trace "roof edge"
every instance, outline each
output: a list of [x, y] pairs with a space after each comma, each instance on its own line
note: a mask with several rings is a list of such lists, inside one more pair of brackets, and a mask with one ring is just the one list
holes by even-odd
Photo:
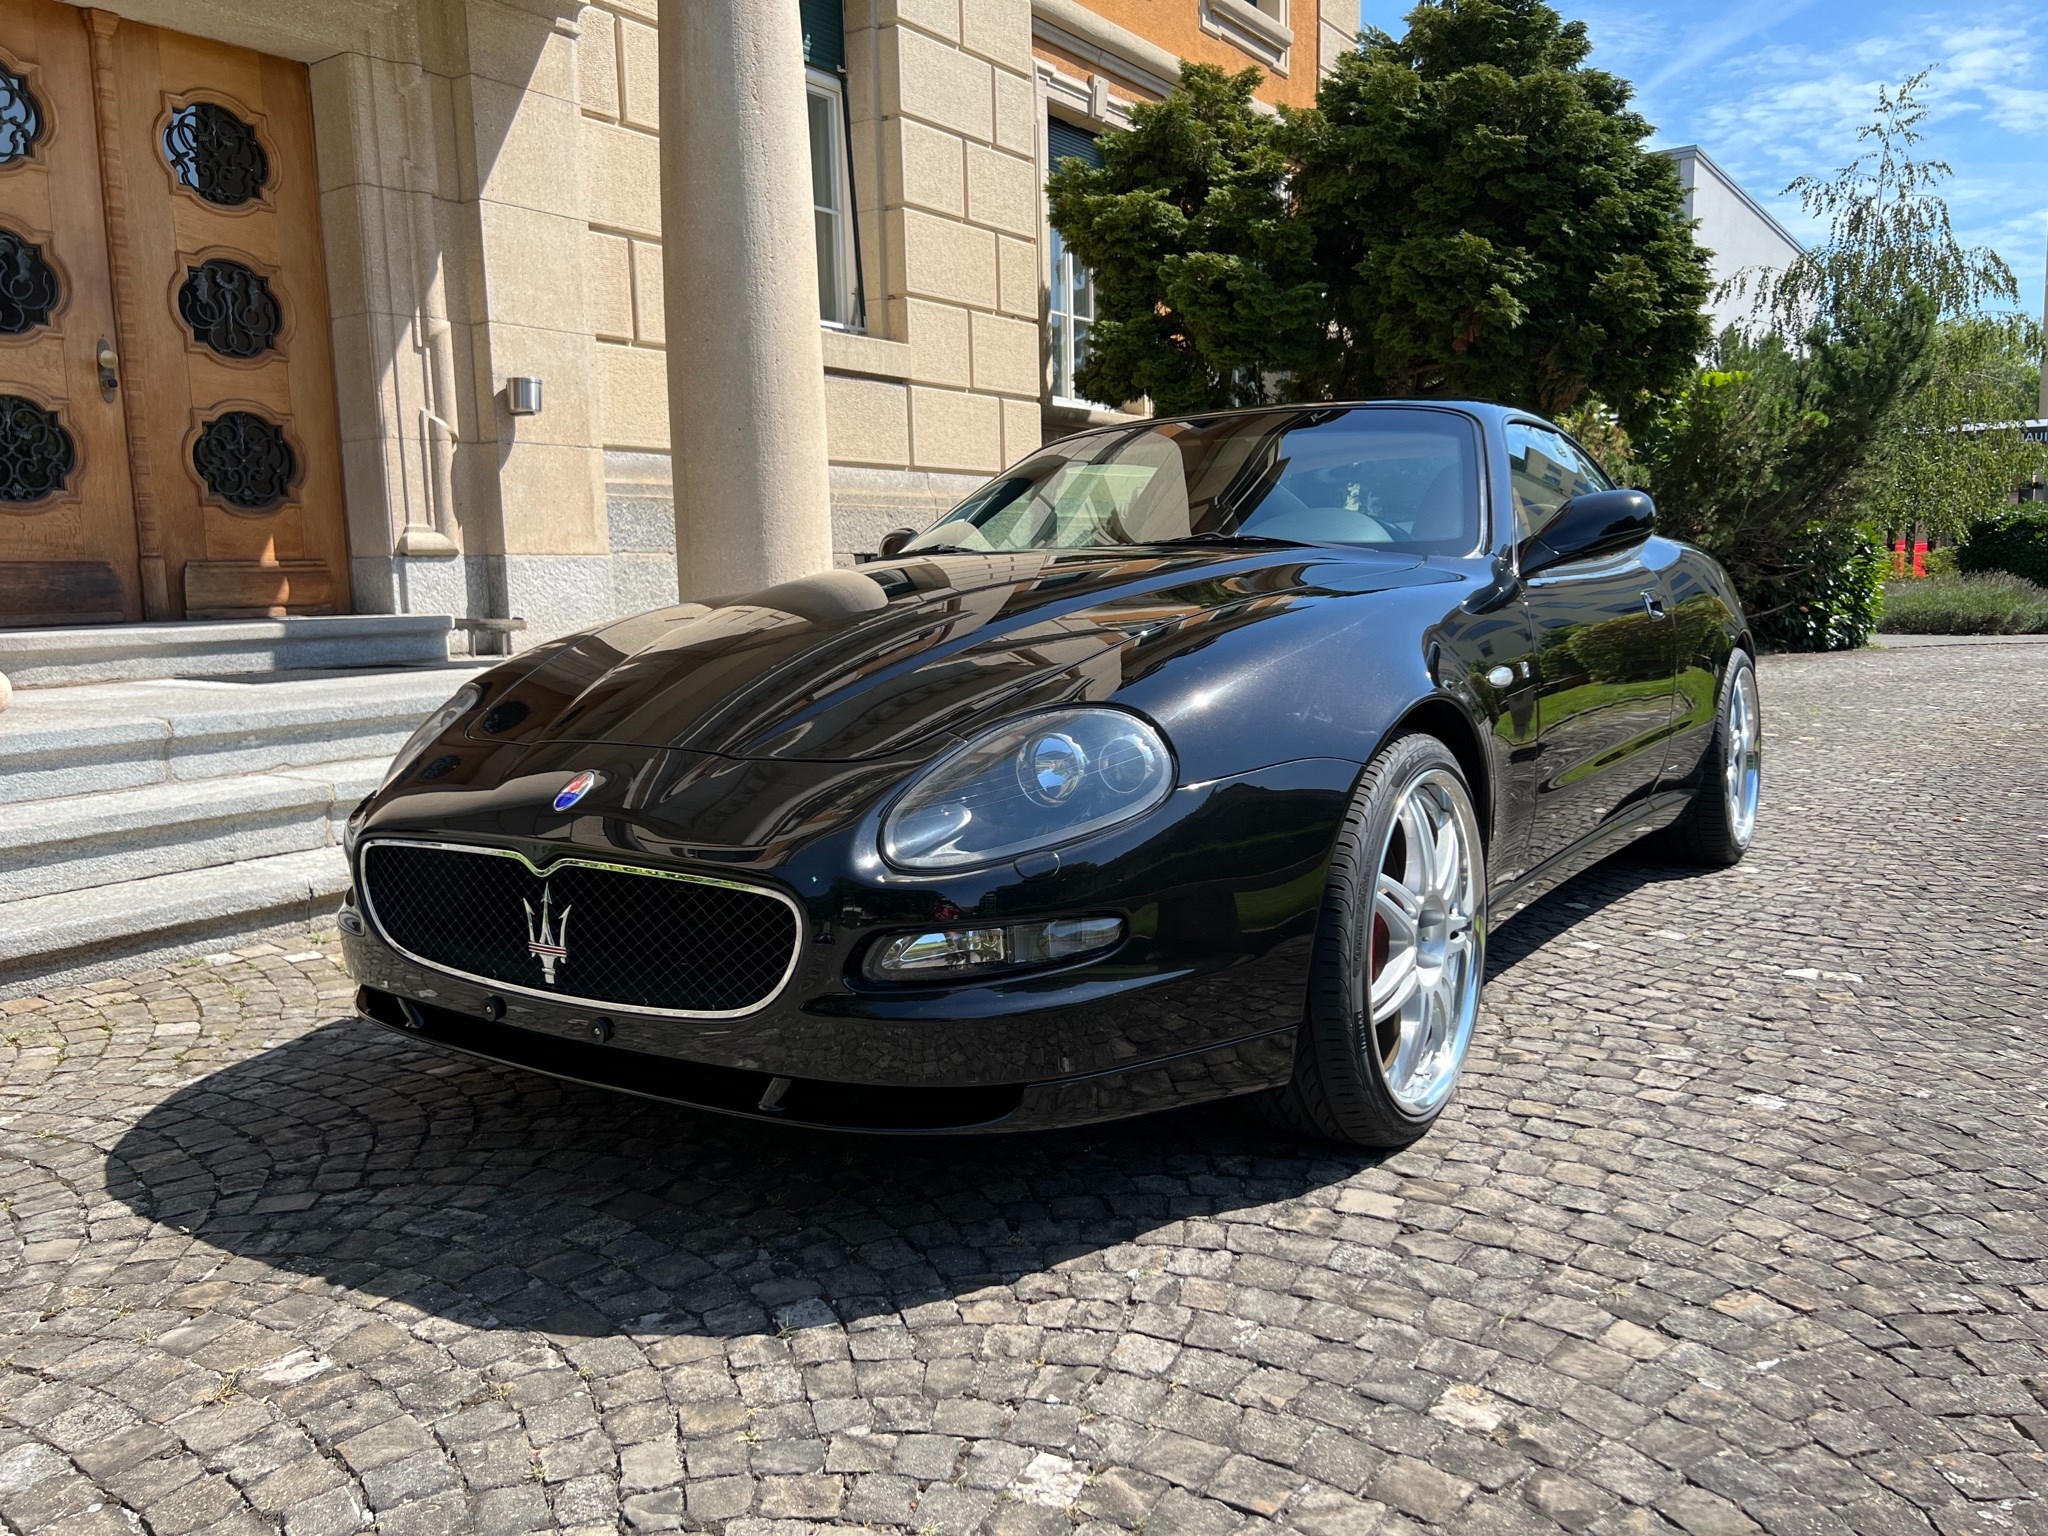
[[1805, 252], [1803, 244], [1789, 233], [1770, 211], [1766, 208], [1722, 167], [1704, 148], [1697, 144], [1683, 144], [1653, 151], [1675, 160], [1682, 156], [1690, 156], [1702, 163], [1722, 184], [1733, 192], [1742, 202], [1795, 251]]

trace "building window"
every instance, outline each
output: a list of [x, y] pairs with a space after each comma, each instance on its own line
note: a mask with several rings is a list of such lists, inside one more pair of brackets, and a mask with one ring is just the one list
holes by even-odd
[[[1092, 273], [1074, 257], [1057, 230], [1049, 230], [1050, 266], [1048, 304], [1048, 327], [1052, 366], [1052, 397], [1058, 403], [1093, 407], [1094, 403], [1081, 396], [1074, 380], [1087, 359], [1089, 335], [1096, 314]], [[1066, 158], [1077, 158], [1097, 169], [1104, 163], [1095, 134], [1049, 115], [1047, 122], [1048, 161], [1056, 166]]]
[[1283, 77], [1288, 71], [1289, 52], [1293, 39], [1286, 0], [1201, 0], [1199, 9], [1201, 29], [1228, 42]]
[[807, 100], [820, 318], [824, 324], [856, 330], [862, 325], [862, 307], [851, 214], [851, 175], [846, 138], [842, 87], [838, 80], [813, 69], [808, 76]]
[[1092, 273], [1078, 261], [1056, 230], [1051, 232], [1051, 273], [1049, 303], [1049, 324], [1052, 358], [1052, 394], [1057, 402], [1088, 405], [1073, 381], [1088, 355], [1088, 338], [1095, 312]]

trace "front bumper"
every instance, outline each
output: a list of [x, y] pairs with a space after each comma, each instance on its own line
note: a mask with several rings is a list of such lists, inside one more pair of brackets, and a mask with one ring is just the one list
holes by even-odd
[[[1181, 789], [1156, 813], [1068, 854], [1057, 871], [915, 878], [878, 868], [859, 854], [870, 829], [843, 821], [818, 837], [705, 856], [618, 804], [573, 817], [508, 813], [502, 789], [481, 797], [473, 817], [445, 792], [434, 797], [432, 822], [402, 816], [404, 799], [373, 814], [364, 836], [455, 838], [518, 847], [538, 862], [595, 849], [662, 867], [757, 881], [794, 897], [803, 909], [801, 950], [788, 984], [762, 1008], [737, 1018], [700, 1018], [610, 1010], [601, 1002], [531, 995], [440, 971], [397, 952], [353, 900], [343, 913], [343, 951], [366, 1017], [420, 1040], [555, 1075], [716, 1110], [834, 1128], [886, 1131], [1008, 1130], [1081, 1123], [1262, 1089], [1288, 1079], [1330, 849], [1356, 766], [1318, 759]], [[1107, 956], [1043, 973], [934, 986], [876, 986], [858, 975], [867, 946], [908, 928], [1105, 912], [1123, 915], [1132, 937]]]
[[583, 1083], [711, 1111], [814, 1128], [889, 1134], [943, 1134], [1026, 1131], [1080, 1125], [1252, 1092], [1286, 1082], [1293, 1064], [1294, 1026], [1117, 1071], [1031, 1083], [917, 1086], [850, 1083], [722, 1067], [496, 1023], [363, 987], [358, 991], [357, 1011], [371, 1022], [446, 1049]]

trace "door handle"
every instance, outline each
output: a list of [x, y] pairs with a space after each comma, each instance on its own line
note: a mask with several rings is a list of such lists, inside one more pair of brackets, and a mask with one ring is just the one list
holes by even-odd
[[118, 357], [113, 347], [107, 339], [103, 337], [98, 342], [95, 359], [98, 370], [98, 381], [104, 396], [110, 401], [118, 387]]
[[1643, 603], [1647, 615], [1654, 620], [1663, 619], [1666, 615], [1665, 605], [1661, 597], [1654, 592], [1645, 590], [1642, 594]]

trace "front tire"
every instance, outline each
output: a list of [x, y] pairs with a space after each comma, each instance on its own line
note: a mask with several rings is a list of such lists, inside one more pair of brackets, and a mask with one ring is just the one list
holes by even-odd
[[1311, 969], [1307, 1016], [1300, 1033], [1293, 1080], [1263, 1102], [1269, 1117], [1296, 1134], [1379, 1149], [1405, 1146], [1425, 1134], [1447, 1105], [1468, 1051], [1483, 986], [1486, 882], [1484, 849], [1469, 784], [1455, 756], [1435, 737], [1414, 733], [1398, 736], [1372, 760], [1362, 776], [1334, 851]]
[[1747, 653], [1738, 649], [1732, 652], [1722, 680], [1715, 731], [1702, 764], [1702, 780], [1685, 812], [1666, 834], [1665, 848], [1675, 860], [1704, 867], [1731, 867], [1742, 859], [1753, 840], [1761, 786], [1761, 717], [1755, 665]]

